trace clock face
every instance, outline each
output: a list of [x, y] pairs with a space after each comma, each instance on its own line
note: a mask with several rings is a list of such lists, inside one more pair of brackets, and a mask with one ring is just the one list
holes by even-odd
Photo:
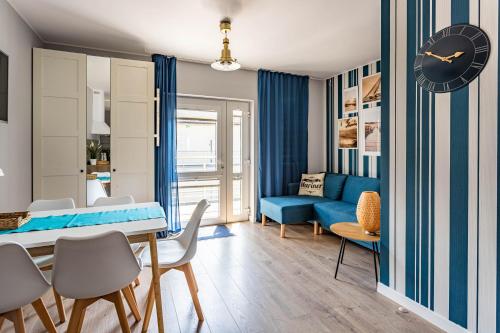
[[430, 37], [419, 50], [414, 62], [414, 74], [418, 84], [424, 89], [432, 92], [441, 93], [453, 91], [461, 88], [465, 86], [478, 76], [486, 64], [490, 51], [490, 44], [487, 35], [478, 27], [466, 24], [458, 24], [447, 27]]

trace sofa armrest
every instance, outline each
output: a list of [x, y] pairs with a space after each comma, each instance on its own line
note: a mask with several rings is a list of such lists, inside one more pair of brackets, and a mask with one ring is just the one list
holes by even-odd
[[288, 184], [287, 193], [289, 195], [297, 195], [299, 191], [300, 183], [290, 183]]

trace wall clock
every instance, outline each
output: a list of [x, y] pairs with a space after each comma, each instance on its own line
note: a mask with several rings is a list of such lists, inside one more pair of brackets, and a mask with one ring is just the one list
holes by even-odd
[[483, 69], [487, 62], [490, 52], [490, 43], [488, 37], [485, 32], [478, 27], [466, 24], [457, 24], [445, 28], [437, 32], [426, 41], [417, 53], [414, 63], [414, 73], [416, 81], [423, 89], [437, 93], [441, 93], [450, 92], [464, 87], [477, 77]]

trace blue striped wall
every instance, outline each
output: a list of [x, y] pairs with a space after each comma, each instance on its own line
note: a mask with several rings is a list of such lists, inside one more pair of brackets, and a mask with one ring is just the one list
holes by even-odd
[[[381, 282], [424, 307], [446, 318], [453, 327], [466, 329], [471, 332], [500, 332], [498, 313], [500, 309], [500, 249], [499, 206], [500, 194], [498, 189], [500, 145], [499, 89], [500, 67], [498, 54], [499, 38], [499, 1], [485, 0], [382, 0], [382, 92], [384, 97], [382, 105], [382, 227]], [[421, 44], [434, 32], [454, 23], [468, 23], [480, 26], [489, 36], [492, 46], [489, 62], [479, 77], [465, 88], [446, 94], [433, 94], [421, 89], [416, 83], [413, 74], [414, 57]]]
[[[358, 86], [358, 104], [361, 100], [361, 78], [380, 72], [381, 66], [381, 61], [376, 61], [340, 74], [327, 80], [326, 85], [326, 133], [327, 143], [326, 147], [327, 165], [327, 172], [334, 172], [376, 178], [380, 178], [380, 164], [381, 160], [380, 156], [362, 156], [358, 149], [338, 149], [338, 141], [337, 123], [338, 119], [349, 116], [349, 117], [358, 116], [358, 112], [353, 112], [343, 116], [343, 90], [350, 87]], [[368, 108], [381, 105], [381, 102], [359, 104], [357, 108]]]

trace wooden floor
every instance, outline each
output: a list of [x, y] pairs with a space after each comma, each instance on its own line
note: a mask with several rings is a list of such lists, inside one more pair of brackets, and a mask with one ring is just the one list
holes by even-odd
[[[299, 225], [287, 227], [287, 239], [279, 239], [279, 225], [270, 222], [265, 228], [258, 224], [241, 223], [229, 225], [236, 236], [200, 241], [193, 267], [199, 286], [199, 295], [206, 321], [198, 323], [184, 278], [181, 272], [171, 271], [161, 278], [166, 329], [168, 333], [205, 332], [389, 332], [441, 332], [438, 329], [413, 314], [401, 314], [397, 312], [397, 304], [376, 293], [373, 269], [373, 258], [367, 250], [351, 243], [347, 244], [344, 263], [339, 270], [338, 280], [333, 279], [340, 239], [328, 233], [312, 236], [312, 225]], [[112, 305], [102, 300], [88, 308], [82, 332], [120, 332], [119, 323]], [[150, 272], [147, 268], [141, 275], [141, 285], [136, 288], [141, 313], [144, 313], [147, 288], [150, 280]], [[31, 307], [27, 306], [25, 310], [27, 332], [44, 332], [43, 327]], [[43, 298], [52, 317], [57, 319], [55, 305], [50, 292]], [[133, 332], [140, 332], [142, 323], [135, 324], [131, 312], [126, 308]], [[1, 332], [13, 332], [12, 324], [6, 321]], [[154, 311], [149, 332], [156, 332], [156, 319]], [[66, 312], [70, 315], [72, 300], [65, 300]], [[58, 331], [66, 332], [66, 324], [58, 324]]]

